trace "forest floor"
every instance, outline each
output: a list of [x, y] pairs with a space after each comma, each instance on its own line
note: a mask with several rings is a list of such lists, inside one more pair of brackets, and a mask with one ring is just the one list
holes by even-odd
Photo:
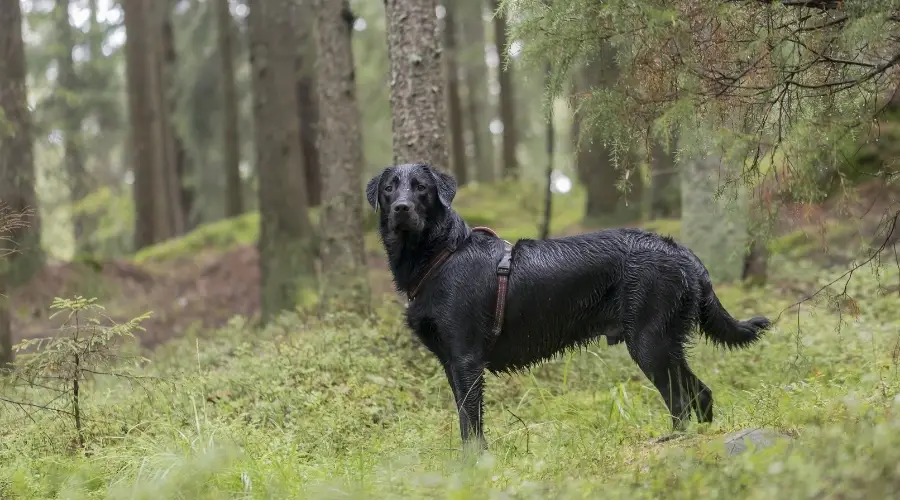
[[[715, 422], [690, 426], [684, 435], [662, 443], [656, 439], [670, 433], [670, 420], [658, 392], [634, 365], [624, 347], [598, 344], [564, 354], [525, 373], [486, 378], [485, 419], [489, 451], [476, 458], [460, 454], [458, 420], [443, 370], [408, 333], [370, 233], [372, 272], [385, 296], [371, 318], [286, 315], [263, 330], [231, 316], [256, 310], [252, 215], [204, 228], [181, 240], [150, 249], [132, 260], [51, 268], [23, 293], [14, 297], [22, 314], [63, 293], [104, 296], [101, 303], [123, 320], [149, 309], [160, 312], [146, 330], [171, 332], [143, 340], [154, 348], [142, 362], [128, 356], [141, 352], [136, 345], [121, 345], [117, 362], [102, 362], [78, 388], [83, 447], [72, 449], [77, 437], [70, 386], [59, 384], [53, 363], [45, 366], [46, 378], [16, 379], [0, 393], [0, 498], [191, 498], [377, 498], [530, 499], [559, 498], [753, 498], [897, 498], [900, 487], [900, 316], [896, 309], [900, 268], [891, 257], [872, 261], [855, 271], [852, 281], [839, 280], [814, 299], [797, 306], [797, 299], [833, 282], [875, 237], [895, 193], [881, 203], [864, 188], [854, 209], [855, 223], [834, 206], [796, 207], [785, 212], [781, 236], [772, 242], [771, 278], [766, 287], [716, 286], [724, 306], [738, 318], [762, 313], [777, 320], [773, 329], [751, 348], [726, 353], [700, 340], [690, 349], [690, 365], [715, 394]], [[518, 208], [473, 203], [482, 196], [460, 194], [460, 206], [479, 224], [493, 225], [509, 240], [532, 235], [533, 221], [509, 216]], [[576, 196], [559, 201], [554, 223], [565, 233], [585, 230], [577, 224], [583, 200]], [[754, 429], [777, 440], [773, 446], [736, 454], [728, 445], [736, 434]], [[649, 226], [677, 235], [678, 221], [657, 221]], [[199, 321], [225, 324], [217, 330], [190, 324]]]

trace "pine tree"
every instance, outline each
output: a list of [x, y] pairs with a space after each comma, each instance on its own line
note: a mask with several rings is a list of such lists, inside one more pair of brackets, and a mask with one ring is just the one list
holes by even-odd
[[28, 105], [24, 43], [22, 36], [22, 16], [19, 0], [1, 0], [0, 5], [0, 201], [10, 213], [19, 214], [28, 211], [30, 215], [26, 225], [17, 227], [7, 236], [15, 250], [6, 260], [0, 276], [10, 288], [29, 280], [44, 264], [44, 253], [41, 247], [41, 220], [38, 211], [35, 183], [35, 169], [33, 152], [32, 119]]
[[221, 75], [220, 80], [223, 115], [222, 132], [222, 143], [224, 150], [224, 160], [223, 164], [226, 189], [225, 196], [225, 214], [229, 217], [240, 215], [243, 211], [242, 185], [240, 175], [240, 142], [238, 120], [238, 104], [235, 77], [233, 39], [233, 25], [228, 0], [215, 0], [217, 28], [217, 43], [221, 61]]
[[386, 0], [387, 33], [390, 68], [392, 122], [394, 163], [426, 162], [442, 170], [448, 169], [447, 126], [445, 103], [443, 61], [435, 11], [435, 0]]
[[318, 146], [321, 163], [329, 167], [323, 170], [322, 211], [321, 215], [323, 292], [326, 306], [366, 313], [369, 308], [370, 294], [364, 247], [363, 211], [364, 202], [362, 189], [363, 153], [351, 39], [354, 17], [347, 0], [321, 0], [317, 10], [317, 53], [318, 99], [320, 106], [320, 132]]
[[260, 235], [258, 244], [259, 254], [262, 322], [268, 322], [281, 311], [293, 309], [298, 301], [305, 304], [306, 297], [315, 290], [314, 243], [313, 227], [309, 217], [299, 141], [299, 122], [296, 110], [295, 48], [283, 41], [292, 39], [294, 32], [291, 13], [292, 0], [252, 0], [249, 4], [248, 25], [253, 81], [253, 102], [256, 139], [256, 163], [259, 179]]

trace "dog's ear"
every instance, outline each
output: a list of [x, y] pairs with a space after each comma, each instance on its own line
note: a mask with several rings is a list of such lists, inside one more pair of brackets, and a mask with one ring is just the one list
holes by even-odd
[[384, 170], [369, 180], [366, 187], [366, 196], [369, 203], [377, 213], [378, 207], [378, 193], [382, 180], [391, 168], [384, 168]]
[[435, 181], [439, 200], [446, 209], [449, 209], [457, 191], [457, 182], [451, 175], [438, 171], [431, 167], [429, 170]]

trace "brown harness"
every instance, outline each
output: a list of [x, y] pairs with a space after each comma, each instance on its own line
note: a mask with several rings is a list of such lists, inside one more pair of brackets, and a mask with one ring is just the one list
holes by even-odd
[[[502, 330], [511, 264], [512, 245], [504, 239], [504, 250], [503, 255], [497, 267], [497, 275], [498, 283], [493, 326], [491, 332], [491, 336], [488, 340], [487, 351], [491, 350], [499, 337]], [[426, 272], [408, 294], [408, 301], [412, 302], [418, 294], [421, 288], [431, 276], [450, 256], [456, 249], [445, 249], [437, 255], [428, 267]], [[478, 231], [486, 233], [498, 238], [497, 233], [488, 227], [479, 226], [472, 228], [473, 232]]]

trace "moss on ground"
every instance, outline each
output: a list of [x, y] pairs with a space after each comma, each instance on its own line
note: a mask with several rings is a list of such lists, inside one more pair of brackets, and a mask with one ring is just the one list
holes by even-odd
[[134, 260], [138, 263], [157, 263], [185, 258], [191, 258], [199, 252], [205, 252], [209, 251], [222, 252], [229, 250], [239, 245], [252, 244], [257, 241], [259, 234], [259, 213], [254, 211], [239, 216], [201, 225], [183, 237], [176, 238], [147, 247], [136, 253]]

